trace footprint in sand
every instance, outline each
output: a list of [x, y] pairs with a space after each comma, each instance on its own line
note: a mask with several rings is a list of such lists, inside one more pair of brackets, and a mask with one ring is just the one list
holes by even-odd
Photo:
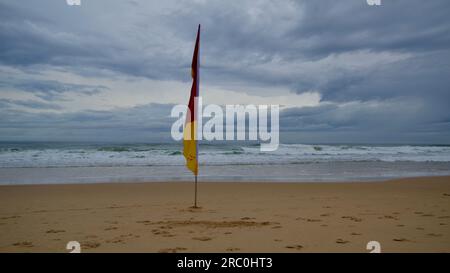
[[154, 235], [161, 235], [163, 237], [172, 237], [176, 236], [172, 234], [165, 230], [153, 229], [152, 232]]
[[442, 237], [442, 234], [430, 233], [428, 234], [427, 235], [427, 236], [434, 237]]
[[124, 244], [126, 239], [133, 238], [137, 238], [141, 237], [139, 235], [135, 235], [131, 233], [129, 234], [123, 234], [119, 236], [109, 240], [104, 241], [107, 243], [113, 243], [115, 244], [120, 243]]
[[431, 214], [423, 214], [420, 216], [425, 217], [432, 217], [435, 215]]
[[211, 237], [203, 236], [201, 237], [195, 237], [191, 238], [194, 240], [205, 241], [209, 241], [213, 239]]
[[2, 217], [0, 218], [1, 220], [14, 219], [19, 218], [22, 216], [14, 215], [12, 216]]
[[83, 242], [82, 244], [82, 248], [85, 249], [89, 249], [98, 248], [101, 244], [99, 242], [93, 241], [86, 241], [88, 242]]
[[349, 243], [349, 241], [342, 239], [340, 239], [340, 238], [336, 240], [336, 243], [339, 244], [345, 244]]
[[403, 238], [394, 238], [393, 241], [398, 242], [407, 242], [410, 240]]
[[241, 248], [237, 248], [229, 247], [231, 248], [227, 248], [226, 251], [234, 252], [235, 251], [239, 251], [240, 249]]
[[123, 234], [118, 237], [122, 238], [126, 238], [135, 237], [135, 235], [131, 233], [127, 234]]
[[304, 247], [301, 245], [287, 245], [289, 246], [285, 246], [285, 248], [299, 250], [300, 250]]
[[443, 196], [450, 197], [450, 193], [443, 193]]
[[136, 221], [136, 223], [140, 223], [145, 225], [149, 225], [153, 223], [152, 222], [148, 220], [142, 220], [140, 221]]
[[64, 230], [59, 230], [49, 229], [51, 230], [48, 230], [45, 232], [50, 234], [51, 233], [62, 233], [66, 231]]
[[295, 219], [298, 220], [303, 220], [309, 222], [320, 222], [323, 220], [317, 219], [307, 218], [299, 217]]
[[362, 220], [362, 219], [357, 217], [351, 216], [342, 216], [341, 218], [350, 220], [356, 222], [361, 222]]
[[378, 217], [378, 219], [389, 219], [398, 220], [398, 218], [394, 216], [389, 215], [385, 215], [381, 217]]
[[111, 227], [107, 227], [103, 230], [107, 231], [116, 230], [119, 228], [112, 226]]
[[118, 238], [115, 238], [111, 240], [107, 240], [104, 242], [108, 243], [112, 243], [116, 244], [119, 243], [123, 243], [121, 244], [125, 243], [122, 239]]
[[284, 240], [278, 239], [274, 239], [275, 242], [282, 242]]
[[34, 246], [32, 242], [28, 241], [24, 241], [22, 242], [18, 242], [13, 244], [13, 246], [26, 247], [32, 247]]
[[231, 232], [224, 232], [225, 235], [229, 235], [233, 233]]
[[157, 252], [162, 253], [177, 253], [179, 251], [183, 251], [187, 250], [187, 248], [181, 247], [176, 247], [174, 248], [169, 248], [161, 249]]
[[363, 235], [360, 233], [352, 232], [350, 235], [355, 236]]

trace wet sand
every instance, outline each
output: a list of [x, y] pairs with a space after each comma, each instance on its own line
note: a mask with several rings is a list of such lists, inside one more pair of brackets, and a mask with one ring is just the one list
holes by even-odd
[[425, 177], [379, 182], [325, 183], [233, 183], [203, 182], [198, 184], [200, 209], [191, 208], [193, 200], [193, 183], [183, 182], [102, 184], [0, 186], [0, 252], [68, 252], [65, 245], [70, 241], [80, 241], [82, 252], [369, 252], [366, 248], [368, 241], [379, 241], [382, 252], [450, 252], [450, 177]]

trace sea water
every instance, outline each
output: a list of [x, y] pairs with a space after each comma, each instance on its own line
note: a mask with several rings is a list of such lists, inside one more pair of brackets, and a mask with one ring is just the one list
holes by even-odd
[[[219, 144], [200, 144], [199, 160], [200, 164], [200, 181], [296, 181], [300, 182], [311, 181], [369, 181], [403, 177], [450, 175], [450, 146], [436, 145], [385, 145], [337, 144], [333, 145], [289, 144], [280, 144], [278, 150], [271, 152], [260, 152], [259, 144], [243, 143], [221, 143]], [[2, 142], [0, 146], [0, 184], [28, 184], [73, 183], [172, 181], [192, 181], [192, 175], [185, 167], [181, 143], [123, 144], [109, 143], [13, 143]]]

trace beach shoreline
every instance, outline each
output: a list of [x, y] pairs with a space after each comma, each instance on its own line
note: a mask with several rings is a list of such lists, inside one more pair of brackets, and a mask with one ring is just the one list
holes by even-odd
[[65, 245], [70, 241], [80, 241], [82, 252], [370, 252], [365, 248], [369, 241], [380, 241], [382, 252], [450, 252], [450, 176], [433, 176], [382, 181], [350, 182], [199, 182], [199, 209], [192, 209], [194, 183], [184, 182], [114, 183], [26, 185], [0, 185], [0, 252], [68, 252]]

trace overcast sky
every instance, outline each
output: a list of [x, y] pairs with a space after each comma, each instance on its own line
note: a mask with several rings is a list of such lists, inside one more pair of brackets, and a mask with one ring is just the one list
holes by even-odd
[[190, 67], [197, 26], [202, 23], [201, 50], [201, 93], [205, 104], [279, 104], [283, 106], [280, 116], [281, 141], [286, 142], [313, 143], [357, 143], [450, 143], [450, 0], [382, 0], [382, 6], [368, 6], [365, 0], [255, 1], [143, 1], [81, 0], [82, 6], [68, 6], [65, 0], [15, 1], [0, 0], [0, 140], [53, 141], [91, 141], [150, 142], [170, 140], [170, 128], [175, 119], [169, 117], [173, 104], [187, 104], [190, 88]]

